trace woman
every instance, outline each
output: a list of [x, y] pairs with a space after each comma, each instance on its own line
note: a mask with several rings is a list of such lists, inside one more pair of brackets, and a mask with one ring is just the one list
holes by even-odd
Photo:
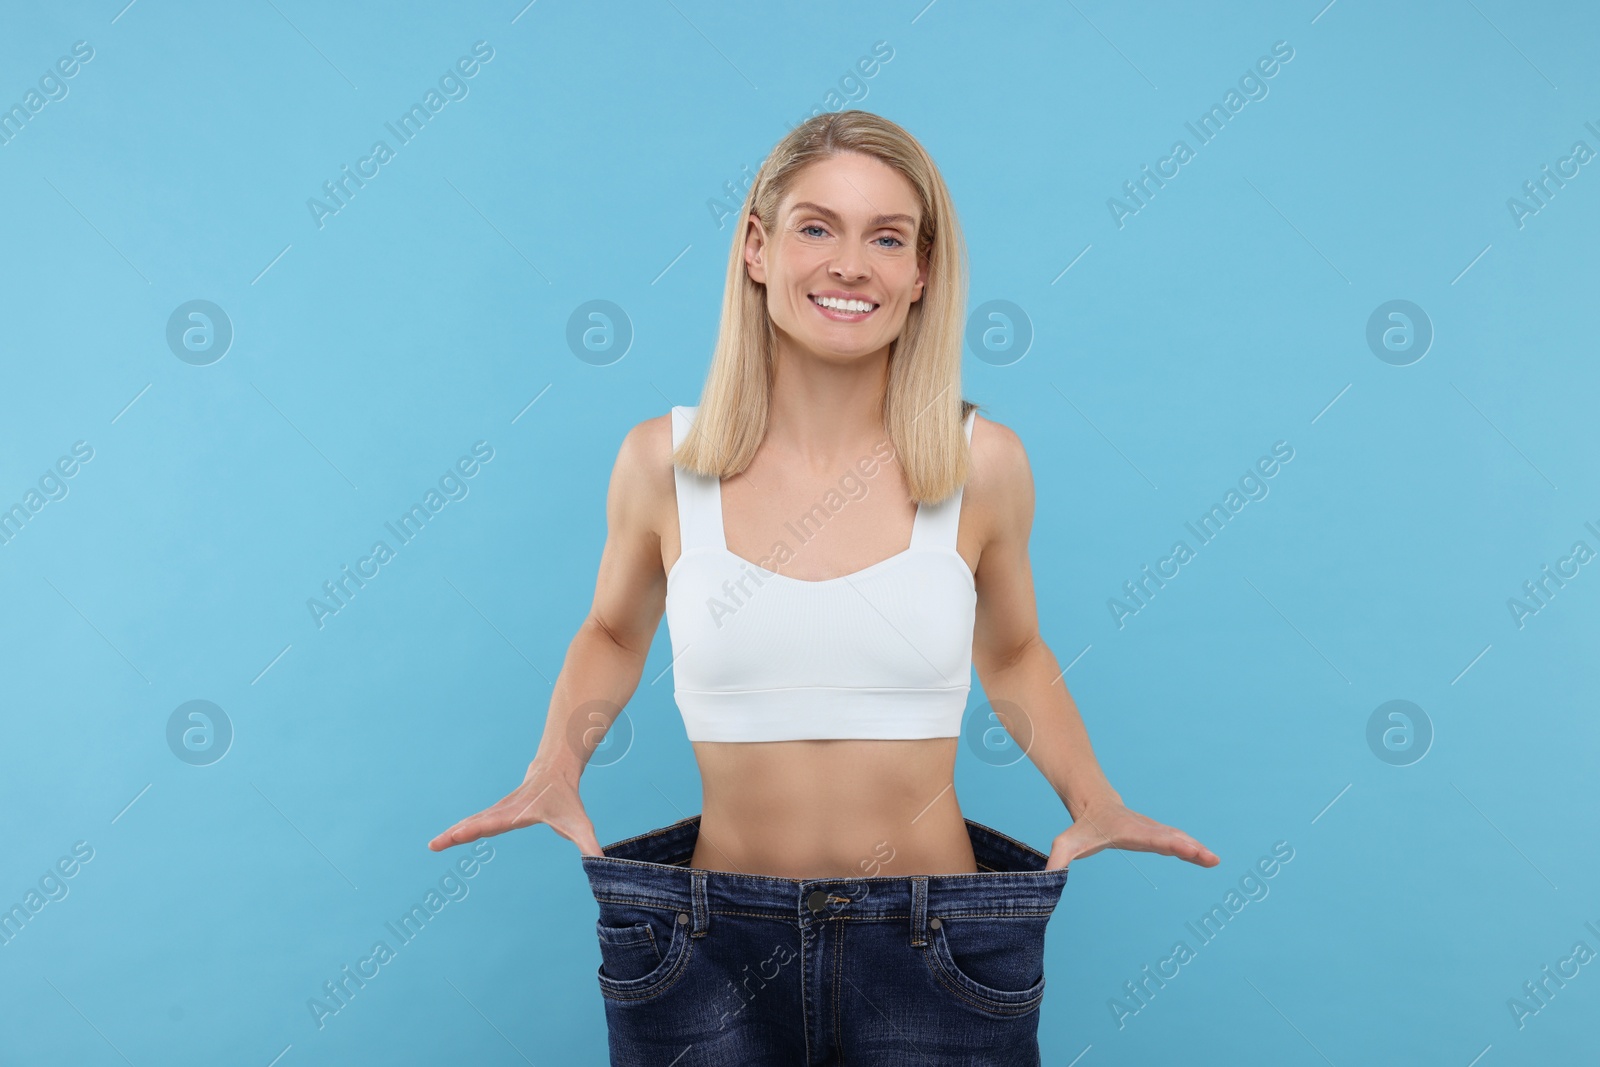
[[[1100, 770], [1055, 658], [1038, 635], [1027, 545], [1033, 507], [1030, 471], [1018, 437], [959, 398], [966, 258], [948, 190], [928, 154], [902, 127], [867, 112], [819, 115], [791, 131], [764, 163], [749, 191], [730, 258], [720, 334], [701, 403], [635, 425], [620, 447], [607, 500], [608, 531], [592, 610], [571, 645], [554, 691], [542, 741], [521, 787], [433, 839], [434, 850], [541, 822], [577, 844], [600, 909], [601, 981], [614, 1064], [1037, 1064], [1045, 927], [1072, 860], [1109, 847], [1156, 852], [1211, 867], [1219, 858], [1188, 835], [1128, 810]], [[579, 799], [578, 778], [598, 738], [586, 715], [599, 707], [606, 727], [633, 693], [664, 609], [671, 634], [676, 695], [703, 779], [703, 813], [602, 849]], [[1060, 795], [1073, 821], [1046, 855], [962, 816], [951, 784], [972, 667], [1007, 728]]]

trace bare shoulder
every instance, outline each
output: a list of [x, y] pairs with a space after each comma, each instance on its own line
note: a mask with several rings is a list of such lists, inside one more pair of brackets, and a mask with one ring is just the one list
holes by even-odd
[[985, 418], [980, 411], [975, 420], [971, 444], [971, 467], [963, 496], [963, 510], [971, 508], [982, 530], [984, 543], [998, 537], [1021, 535], [1025, 538], [1032, 520], [1034, 492], [1030, 463], [1021, 438], [1007, 425]]
[[670, 412], [635, 423], [627, 432], [619, 449], [618, 472], [631, 477], [650, 481], [671, 480], [672, 425]]
[[617, 510], [617, 518], [635, 530], [658, 536], [665, 524], [676, 516], [672, 457], [672, 414], [667, 413], [638, 422], [629, 429], [620, 446], [612, 475], [611, 506]]

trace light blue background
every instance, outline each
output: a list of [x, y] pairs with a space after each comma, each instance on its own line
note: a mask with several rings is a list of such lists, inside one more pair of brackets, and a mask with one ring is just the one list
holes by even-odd
[[[1600, 927], [1595, 714], [1598, 565], [1590, 563], [1519, 629], [1506, 602], [1600, 525], [1593, 431], [1600, 163], [1590, 163], [1519, 229], [1505, 203], [1600, 123], [1593, 5], [1512, 3], [1135, 5], [807, 4], [769, 12], [716, 3], [216, 4], [115, 1], [13, 7], [0, 34], [0, 104], [10, 107], [80, 39], [95, 55], [0, 151], [4, 389], [0, 393], [0, 505], [10, 506], [80, 439], [95, 455], [0, 553], [4, 755], [0, 906], [15, 903], [79, 840], [95, 855], [0, 951], [0, 1060], [18, 1064], [602, 1063], [605, 1043], [591, 900], [573, 845], [542, 827], [501, 837], [469, 889], [319, 1031], [306, 1004], [451, 867], [425, 841], [516, 785], [534, 749], [566, 645], [588, 608], [603, 537], [606, 478], [627, 428], [697, 398], [715, 335], [729, 236], [709, 205], [827, 96], [878, 40], [894, 51], [854, 100], [903, 124], [928, 146], [953, 190], [973, 256], [971, 303], [1013, 301], [1034, 331], [1027, 354], [968, 351], [962, 389], [1027, 444], [1039, 499], [1031, 547], [1041, 620], [1110, 778], [1134, 808], [1190, 831], [1223, 857], [1212, 871], [1149, 854], [1106, 852], [1078, 862], [1051, 928], [1041, 1038], [1047, 1064], [1553, 1064], [1595, 1056], [1600, 963], [1590, 963], [1519, 1029], [1506, 1002]], [[627, 711], [637, 734], [626, 758], [585, 775], [582, 795], [604, 843], [699, 811], [698, 777], [673, 704], [664, 630]], [[495, 456], [346, 608], [319, 630], [305, 606], [480, 439]], [[1046, 849], [1069, 819], [1030, 763], [996, 768], [964, 748], [956, 784], [966, 814]], [[1106, 604], [1281, 439], [1293, 461], [1121, 629]], [[481, 39], [495, 56], [320, 230], [305, 204]], [[1295, 859], [1121, 1029], [1108, 1005], [1280, 840]], [[1294, 58], [1121, 229], [1106, 205], [1279, 41]], [[222, 761], [191, 767], [168, 750], [167, 718], [194, 698], [222, 706], [236, 733]], [[236, 330], [224, 359], [193, 367], [167, 347], [167, 317], [193, 298], [217, 302]], [[1425, 358], [1395, 367], [1367, 347], [1367, 317], [1392, 298], [1420, 304], [1436, 332]], [[1368, 716], [1391, 698], [1419, 704], [1435, 734], [1422, 761], [1394, 767], [1367, 746]], [[616, 302], [634, 332], [626, 355], [581, 360], [566, 342], [569, 316], [595, 298]]]

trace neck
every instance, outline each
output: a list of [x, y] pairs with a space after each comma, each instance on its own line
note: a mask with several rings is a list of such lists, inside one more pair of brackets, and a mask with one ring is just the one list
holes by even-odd
[[887, 347], [870, 355], [841, 360], [800, 351], [780, 335], [774, 358], [774, 375], [765, 441], [808, 466], [830, 469], [847, 457], [863, 454], [884, 438], [883, 407], [887, 389], [889, 353]]

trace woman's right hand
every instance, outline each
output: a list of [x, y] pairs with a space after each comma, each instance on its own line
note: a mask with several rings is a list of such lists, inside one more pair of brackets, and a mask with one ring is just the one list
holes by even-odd
[[561, 836], [577, 844], [582, 855], [603, 855], [602, 849], [582, 805], [575, 777], [534, 761], [521, 785], [492, 806], [460, 821], [430, 841], [429, 848], [435, 851], [538, 823], [544, 823]]

